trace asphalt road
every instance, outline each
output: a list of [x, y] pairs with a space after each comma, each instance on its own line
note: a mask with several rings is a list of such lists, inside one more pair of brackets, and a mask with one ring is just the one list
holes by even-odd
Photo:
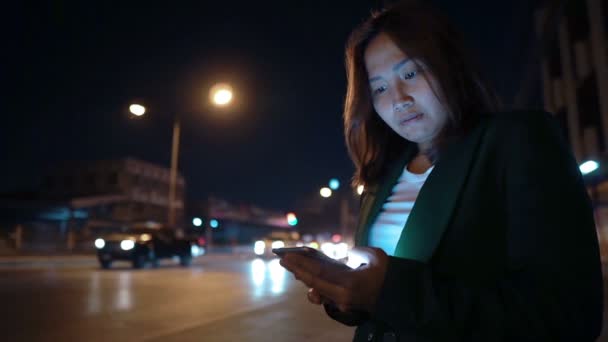
[[189, 268], [181, 268], [170, 260], [164, 261], [158, 269], [131, 270], [128, 264], [119, 265], [110, 270], [100, 270], [92, 260], [82, 259], [74, 263], [37, 261], [33, 263], [0, 267], [0, 341], [113, 341], [317, 341], [351, 341], [354, 329], [338, 324], [326, 317], [321, 307], [310, 305], [305, 298], [306, 289], [279, 265], [277, 260], [266, 260], [234, 256], [210, 256], [200, 258]]
[[[116, 264], [112, 270], [101, 270], [93, 257], [44, 258], [36, 257], [0, 258], [0, 341], [89, 341], [130, 341], [170, 342], [175, 341], [330, 341], [334, 342], [351, 341], [354, 330], [339, 324], [326, 317], [321, 307], [310, 305], [305, 298], [306, 288], [298, 282], [278, 264], [278, 260], [264, 260], [242, 255], [209, 255], [198, 258], [190, 268], [180, 268], [175, 261], [165, 260], [158, 269], [131, 270], [129, 264]], [[608, 323], [605, 314], [604, 333], [598, 341], [608, 342]], [[608, 295], [603, 303], [608, 309]], [[608, 282], [604, 292], [608, 294]]]

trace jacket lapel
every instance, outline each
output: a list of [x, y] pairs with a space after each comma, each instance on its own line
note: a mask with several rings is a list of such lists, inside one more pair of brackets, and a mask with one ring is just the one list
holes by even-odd
[[438, 162], [420, 191], [396, 248], [394, 255], [398, 257], [407, 258], [425, 262], [431, 258], [440, 241], [443, 234], [449, 223], [468, 175], [483, 132], [482, 125], [478, 125], [469, 135], [457, 141], [451, 143], [443, 152]]
[[[479, 124], [468, 136], [452, 143], [444, 150], [437, 164], [420, 191], [395, 250], [394, 255], [398, 257], [407, 258], [427, 262], [433, 254], [448, 224], [468, 174], [483, 131]], [[370, 187], [361, 205], [360, 216], [355, 238], [357, 246], [368, 246], [369, 231], [407, 163], [412, 159], [417, 151], [417, 147], [412, 143], [406, 150], [402, 158], [397, 161], [390, 170], [386, 177], [378, 186]]]

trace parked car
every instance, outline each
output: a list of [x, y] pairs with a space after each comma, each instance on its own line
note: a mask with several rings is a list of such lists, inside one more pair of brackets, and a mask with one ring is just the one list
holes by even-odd
[[132, 263], [133, 268], [142, 268], [148, 262], [157, 267], [160, 259], [177, 257], [181, 266], [189, 266], [193, 258], [205, 253], [204, 239], [191, 236], [185, 236], [182, 230], [178, 229], [164, 228], [157, 229], [141, 228], [134, 228], [110, 234], [106, 236], [97, 238], [95, 241], [98, 259], [102, 268], [109, 269], [115, 260], [128, 261]]

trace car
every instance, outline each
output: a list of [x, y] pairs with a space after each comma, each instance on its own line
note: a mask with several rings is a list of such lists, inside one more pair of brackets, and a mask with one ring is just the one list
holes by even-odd
[[253, 248], [254, 253], [259, 257], [270, 258], [275, 256], [272, 252], [272, 248], [293, 247], [297, 247], [305, 245], [301, 242], [299, 233], [292, 231], [288, 232], [273, 232], [255, 241]]
[[114, 261], [126, 261], [131, 262], [133, 268], [137, 269], [142, 268], [149, 262], [156, 268], [159, 264], [159, 259], [179, 257], [179, 264], [185, 267], [190, 265], [193, 257], [201, 255], [205, 253], [204, 239], [190, 236], [185, 237], [183, 231], [179, 229], [163, 228], [158, 229], [140, 228], [133, 228], [127, 230], [113, 233], [95, 240], [95, 246], [97, 250], [97, 257], [102, 268], [109, 269]]

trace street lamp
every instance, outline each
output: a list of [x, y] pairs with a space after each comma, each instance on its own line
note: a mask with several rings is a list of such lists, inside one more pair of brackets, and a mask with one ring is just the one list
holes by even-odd
[[357, 188], [357, 193], [360, 197], [363, 193], [364, 189], [364, 185], [358, 185]]
[[[173, 126], [171, 159], [170, 174], [169, 194], [168, 211], [168, 226], [175, 226], [175, 207], [176, 187], [178, 167], [179, 149], [181, 126], [179, 115], [176, 115]], [[226, 106], [231, 103], [233, 96], [233, 91], [231, 86], [225, 83], [220, 83], [213, 86], [210, 90], [210, 96], [212, 104], [219, 106]], [[129, 109], [130, 113], [137, 116], [145, 115], [146, 109], [143, 105], [137, 104], [130, 104]]]
[[585, 175], [590, 173], [598, 169], [599, 167], [599, 163], [593, 160], [590, 160], [583, 163], [579, 166], [579, 168], [582, 174]]
[[224, 106], [228, 105], [231, 101], [233, 97], [233, 93], [232, 88], [230, 85], [224, 83], [220, 83], [213, 86], [210, 90], [210, 96], [211, 102], [218, 106]]
[[320, 189], [320, 195], [325, 198], [329, 198], [332, 194], [332, 190], [331, 189], [327, 187], [324, 187]]
[[130, 113], [136, 116], [140, 116], [144, 115], [146, 111], [145, 107], [139, 104], [131, 104], [129, 107], [129, 109]]

